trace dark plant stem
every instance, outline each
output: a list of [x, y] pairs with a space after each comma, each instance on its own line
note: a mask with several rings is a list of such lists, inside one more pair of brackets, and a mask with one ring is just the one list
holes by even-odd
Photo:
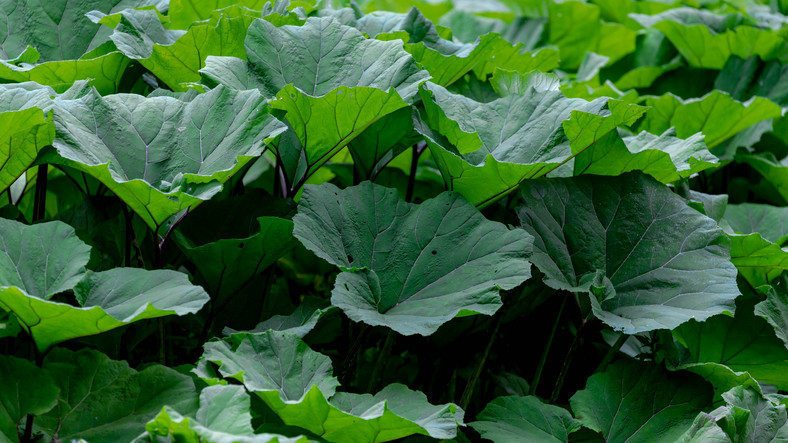
[[161, 317], [158, 320], [159, 342], [159, 347], [158, 354], [159, 362], [163, 365], [167, 366], [166, 340], [165, 342], [166, 337], [164, 321]]
[[501, 325], [503, 317], [501, 308], [496, 315], [495, 325], [489, 339], [485, 349], [465, 387], [460, 402], [460, 407], [466, 411], [469, 404], [476, 384], [482, 373], [485, 364]]
[[124, 266], [131, 267], [132, 250], [133, 246], [134, 236], [132, 221], [132, 216], [127, 207], [123, 204], [123, 210], [125, 222], [125, 238], [124, 261]]
[[608, 351], [599, 364], [595, 372], [595, 373], [599, 373], [604, 371], [609, 364], [614, 358], [623, 345], [630, 336], [622, 333], [622, 334]]
[[339, 377], [343, 384], [347, 383], [347, 378], [351, 372], [351, 366], [356, 362], [359, 350], [363, 341], [369, 330], [369, 325], [363, 323], [356, 338], [344, 359], [342, 365], [342, 369]]
[[[32, 438], [33, 426], [35, 418], [34, 414], [27, 414], [25, 424], [23, 435], [20, 441], [22, 443], [28, 443], [32, 442]], [[43, 363], [43, 359], [46, 353], [41, 353], [36, 346], [34, 341], [32, 340], [32, 336], [30, 336], [30, 352], [34, 358], [35, 363], [37, 367], [41, 368]]]
[[581, 321], [581, 325], [576, 334], [573, 340], [569, 350], [565, 358], [554, 388], [549, 399], [549, 403], [554, 404], [557, 400], [562, 388], [574, 355], [580, 347], [582, 334], [588, 321], [594, 316], [591, 312], [590, 314]]
[[281, 194], [283, 195], [283, 187], [280, 181], [280, 171], [281, 165], [277, 154], [277, 159], [275, 164], [273, 182], [273, 195], [275, 196]]
[[47, 188], [47, 177], [48, 165], [44, 164], [38, 166], [37, 176], [35, 190], [35, 195], [33, 215], [33, 221], [39, 221], [43, 219], [45, 215], [46, 196]]
[[382, 377], [383, 369], [391, 353], [395, 339], [395, 335], [394, 331], [390, 329], [387, 334], [383, 345], [377, 359], [368, 384], [367, 392], [372, 393], [376, 390], [380, 380]]
[[408, 182], [406, 194], [406, 202], [412, 202], [415, 188], [416, 175], [418, 166], [418, 161], [421, 155], [426, 148], [426, 143], [422, 142], [415, 144], [412, 148], [412, 160]]
[[565, 293], [556, 316], [543, 352], [538, 363], [535, 374], [529, 389], [529, 395], [535, 395], [540, 381], [541, 375], [555, 335], [559, 322], [560, 322], [568, 294]]

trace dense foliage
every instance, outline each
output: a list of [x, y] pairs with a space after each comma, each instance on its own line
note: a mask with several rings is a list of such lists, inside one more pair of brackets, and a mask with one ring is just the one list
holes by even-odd
[[0, 442], [303, 442], [468, 441], [519, 442], [766, 442], [788, 440], [788, 162], [788, 2], [777, 0], [402, 1], [124, 0], [44, 1], [0, 0], [0, 21], [7, 29], [0, 51], [0, 345]]

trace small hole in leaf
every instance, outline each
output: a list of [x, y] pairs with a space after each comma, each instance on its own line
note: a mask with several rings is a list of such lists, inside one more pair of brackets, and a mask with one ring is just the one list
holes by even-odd
[[437, 253], [436, 249], [435, 251], [434, 249], [432, 252], [432, 255], [436, 255]]
[[347, 284], [344, 285], [344, 286], [347, 291], [349, 291], [349, 288]]
[[290, 97], [293, 98], [294, 98], [294, 94], [290, 94]]
[[347, 258], [348, 262], [352, 264], [354, 260], [352, 256], [350, 255], [348, 255]]
[[238, 244], [238, 248], [240, 249], [244, 248], [245, 244], [242, 242]]

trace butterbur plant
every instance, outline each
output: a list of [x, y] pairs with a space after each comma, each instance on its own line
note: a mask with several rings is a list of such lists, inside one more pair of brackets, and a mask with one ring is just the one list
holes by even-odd
[[788, 101], [788, 3], [757, 0], [694, 3], [642, 1], [419, 1], [105, 0], [82, 2], [0, 0], [0, 20], [7, 32], [0, 49], [0, 306], [0, 442], [337, 442], [774, 442], [788, 440], [788, 121], [784, 116]]

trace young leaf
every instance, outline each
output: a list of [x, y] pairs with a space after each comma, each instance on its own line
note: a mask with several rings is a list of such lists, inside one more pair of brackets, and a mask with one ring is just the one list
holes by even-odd
[[594, 314], [607, 324], [628, 334], [658, 329], [671, 329], [691, 319], [703, 320], [718, 313], [734, 311], [734, 298], [740, 294], [736, 282], [736, 269], [730, 262], [730, 243], [715, 221], [690, 208], [681, 198], [653, 179], [638, 173], [628, 173], [619, 177], [584, 176], [564, 179], [543, 179], [524, 182], [520, 187], [524, 205], [518, 212], [524, 228], [535, 237], [533, 262], [546, 276], [545, 282], [551, 287], [589, 294]]
[[650, 364], [631, 360], [621, 360], [609, 366], [605, 372], [594, 374], [589, 378], [585, 389], [576, 393], [570, 400], [572, 409], [580, 422], [585, 426], [602, 433], [606, 441], [638, 441], [673, 442], [689, 429], [695, 416], [710, 404], [712, 393], [711, 387], [694, 374], [682, 373], [671, 373]]
[[154, 417], [166, 405], [190, 415], [197, 409], [197, 392], [192, 378], [160, 365], [150, 366], [139, 372], [129, 367], [126, 362], [110, 360], [106, 355], [90, 349], [84, 349], [77, 352], [56, 348], [47, 355], [43, 363], [43, 368], [55, 381], [60, 390], [57, 407], [48, 413], [36, 419], [35, 424], [50, 437], [66, 441], [82, 439], [98, 443], [112, 443], [126, 440], [143, 432], [146, 423]]
[[530, 441], [551, 442], [566, 442], [569, 438], [569, 434], [580, 428], [579, 424], [566, 409], [544, 403], [536, 397], [532, 396], [519, 397], [510, 396], [497, 398], [490, 402], [478, 416], [476, 421], [468, 424], [485, 438], [497, 443], [501, 443], [523, 439]]
[[56, 406], [59, 390], [53, 379], [47, 373], [30, 362], [12, 356], [0, 355], [0, 377], [5, 385], [0, 392], [0, 441], [9, 442], [18, 441], [19, 436], [24, 428], [24, 423], [20, 424], [20, 420], [29, 414], [36, 415], [41, 415], [49, 411]]
[[285, 130], [285, 126], [269, 114], [264, 100], [257, 91], [234, 91], [224, 87], [219, 87], [188, 102], [169, 97], [147, 98], [129, 93], [101, 97], [95, 91], [78, 100], [55, 99], [55, 121], [57, 133], [54, 143], [57, 153], [48, 161], [64, 164], [96, 177], [133, 209], [154, 232], [170, 217], [185, 209], [194, 207], [218, 192], [222, 184], [249, 161], [263, 152], [266, 143]]
[[365, 182], [358, 186], [341, 190], [329, 184], [306, 187], [295, 219], [294, 235], [309, 249], [344, 271], [338, 276], [332, 295], [332, 304], [343, 310], [351, 319], [373, 325], [384, 325], [404, 335], [428, 335], [459, 314], [479, 313], [491, 315], [501, 306], [498, 289], [512, 289], [529, 278], [531, 239], [524, 231], [486, 220], [480, 212], [455, 193], [444, 193], [419, 205], [404, 203], [393, 190]]

